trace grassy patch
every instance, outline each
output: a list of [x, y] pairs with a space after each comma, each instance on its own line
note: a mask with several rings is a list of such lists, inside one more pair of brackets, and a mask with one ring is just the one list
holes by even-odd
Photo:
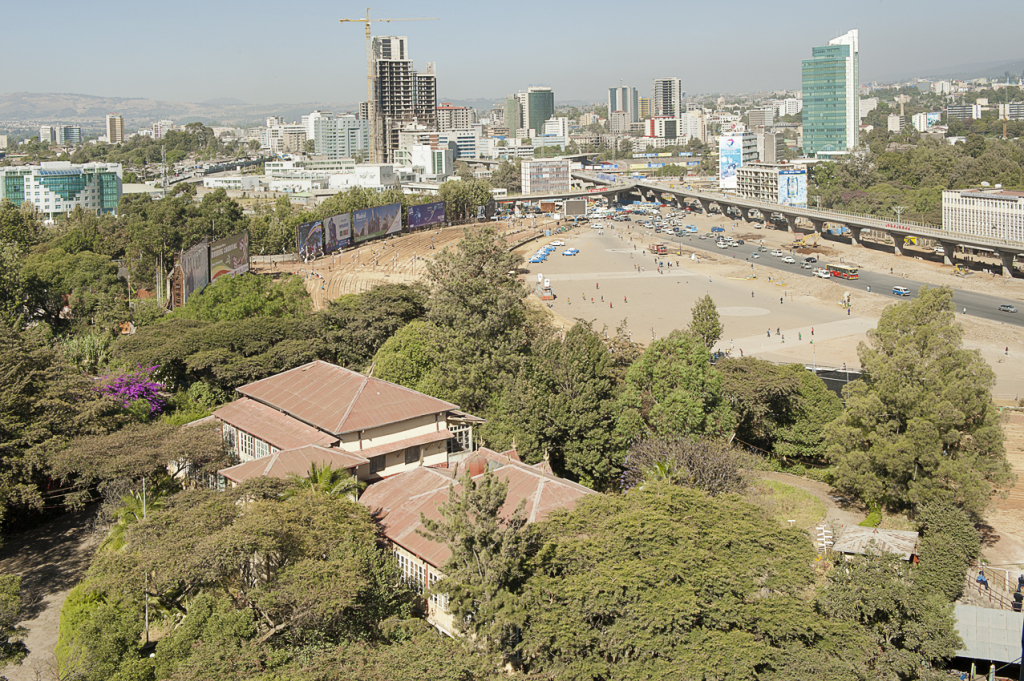
[[784, 527], [789, 527], [789, 520], [794, 520], [793, 526], [803, 529], [807, 529], [815, 525], [825, 518], [826, 510], [823, 502], [809, 492], [788, 484], [773, 480], [758, 480], [751, 486], [751, 496], [753, 501], [763, 508]]

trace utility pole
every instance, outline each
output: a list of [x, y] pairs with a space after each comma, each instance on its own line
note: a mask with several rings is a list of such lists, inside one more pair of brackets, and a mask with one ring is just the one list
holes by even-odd
[[896, 213], [897, 219], [897, 223], [900, 223], [902, 214], [906, 209], [906, 207], [896, 205], [898, 206], [893, 206], [892, 210]]

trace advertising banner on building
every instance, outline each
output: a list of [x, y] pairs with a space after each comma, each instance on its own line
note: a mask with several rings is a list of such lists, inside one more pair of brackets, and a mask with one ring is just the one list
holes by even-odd
[[353, 212], [353, 221], [354, 241], [358, 243], [369, 239], [381, 237], [390, 234], [395, 234], [401, 232], [401, 203], [396, 203]]
[[210, 247], [210, 281], [216, 281], [220, 276], [241, 274], [249, 271], [249, 237], [247, 231], [236, 235], [230, 236], [212, 243]]
[[208, 241], [204, 239], [183, 254], [180, 261], [183, 278], [183, 287], [182, 304], [185, 304], [192, 293], [202, 290], [210, 281], [210, 270], [209, 247]]
[[445, 202], [438, 202], [411, 206], [408, 210], [408, 228], [411, 230], [421, 229], [432, 225], [445, 223]]
[[926, 118], [927, 126], [931, 127], [940, 123], [941, 117], [941, 112], [926, 112]]
[[778, 179], [779, 203], [783, 205], [797, 207], [807, 207], [807, 175], [806, 170], [788, 170], [779, 172]]
[[345, 247], [351, 244], [351, 230], [350, 215], [346, 213], [326, 218], [323, 222], [323, 229], [324, 253], [328, 254]]
[[738, 169], [742, 164], [742, 136], [733, 135], [719, 137], [719, 162], [720, 166], [719, 179], [719, 189], [736, 189], [738, 185]]
[[298, 254], [301, 261], [307, 261], [311, 258], [323, 255], [324, 251], [323, 242], [323, 224], [321, 220], [299, 224], [296, 228]]

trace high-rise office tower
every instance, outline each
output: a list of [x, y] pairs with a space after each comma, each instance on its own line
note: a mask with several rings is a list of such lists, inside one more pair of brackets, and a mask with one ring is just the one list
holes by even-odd
[[619, 111], [626, 111], [629, 115], [629, 122], [638, 122], [640, 119], [638, 90], [636, 88], [624, 86], [608, 88], [608, 109], [609, 121], [612, 112]]
[[554, 115], [554, 95], [550, 87], [529, 87], [525, 97], [524, 127], [535, 131], [538, 135], [543, 134], [544, 123]]
[[653, 81], [651, 109], [651, 115], [659, 117], [663, 116], [676, 117], [682, 113], [682, 99], [685, 93], [681, 89], [681, 81], [677, 78], [660, 78]]
[[812, 58], [802, 61], [803, 114], [803, 150], [806, 155], [813, 156], [823, 152], [843, 152], [856, 149], [859, 143], [859, 31], [855, 29], [832, 40], [825, 46], [812, 48]]
[[124, 128], [123, 117], [118, 113], [108, 113], [106, 117], [106, 131], [109, 144], [118, 144], [124, 141]]
[[412, 61], [409, 57], [407, 36], [379, 36], [373, 38], [371, 45], [371, 70], [374, 75], [374, 98], [370, 129], [371, 143], [376, 151], [373, 155], [377, 162], [389, 163], [394, 161], [394, 152], [398, 146], [398, 131], [414, 121], [432, 128], [436, 126], [436, 77], [433, 63], [428, 63], [424, 73], [414, 71]]
[[510, 95], [505, 99], [503, 107], [504, 126], [508, 128], [510, 137], [515, 137], [517, 130], [523, 127], [522, 112], [519, 99], [514, 95]]
[[651, 118], [651, 102], [650, 98], [639, 98], [638, 103], [639, 119], [644, 120]]

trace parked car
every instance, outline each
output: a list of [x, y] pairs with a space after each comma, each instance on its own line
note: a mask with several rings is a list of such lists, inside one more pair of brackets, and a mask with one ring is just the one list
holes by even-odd
[[1018, 311], [1016, 307], [1012, 305], [1008, 304], [1003, 304], [999, 306], [998, 310], [1001, 312], [1015, 313]]
[[579, 250], [574, 248], [570, 248], [562, 252], [563, 257], [564, 256], [574, 256], [578, 254]]
[[556, 240], [551, 242], [549, 245], [552, 246], [564, 246], [565, 242], [560, 240]]

